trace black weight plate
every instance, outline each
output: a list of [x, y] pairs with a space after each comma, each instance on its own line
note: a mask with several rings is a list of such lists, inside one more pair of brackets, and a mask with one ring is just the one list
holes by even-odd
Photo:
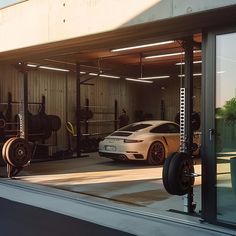
[[86, 113], [86, 118], [88, 119], [92, 119], [93, 117], [93, 112], [91, 110], [87, 110]]
[[4, 131], [6, 128], [6, 118], [3, 113], [4, 112], [0, 112], [0, 141], [2, 144], [5, 140], [5, 135]]
[[200, 128], [201, 123], [200, 120], [200, 114], [196, 112], [193, 112], [192, 115], [192, 128], [195, 132], [196, 131]]
[[86, 114], [86, 110], [85, 109], [81, 109], [79, 114], [80, 116], [80, 120], [86, 120], [87, 118]]
[[[196, 131], [200, 128], [201, 122], [200, 118], [200, 114], [196, 112], [193, 112], [192, 115], [191, 120], [192, 118], [192, 127], [193, 131]], [[175, 117], [175, 122], [178, 124], [180, 124], [180, 113], [178, 112]]]
[[0, 129], [4, 129], [6, 125], [6, 121], [4, 119], [0, 118]]
[[190, 174], [194, 172], [193, 162], [191, 158], [185, 153], [176, 153], [172, 158], [169, 165], [168, 176], [168, 185], [170, 189], [170, 192], [174, 195], [186, 195], [194, 183], [194, 177], [187, 176]]
[[168, 193], [173, 194], [169, 185], [168, 179], [169, 167], [170, 164], [174, 155], [177, 153], [175, 152], [173, 153], [172, 153], [166, 158], [163, 166], [162, 177], [163, 185]]
[[30, 120], [29, 118], [29, 131], [30, 133], [34, 133], [34, 134], [42, 132], [43, 127], [43, 123], [42, 123], [40, 115], [36, 114], [38, 115], [32, 115]]
[[49, 129], [44, 129], [44, 130], [43, 133], [44, 131], [43, 139], [47, 139], [51, 137], [52, 133], [52, 131], [49, 127]]
[[48, 115], [49, 121], [50, 119], [51, 127], [52, 131], [58, 131], [61, 127], [61, 120], [59, 116], [53, 115]]
[[25, 139], [21, 138], [15, 138], [9, 142], [6, 148], [6, 157], [7, 163], [14, 167], [19, 168], [28, 165], [31, 159], [31, 149], [29, 144]]
[[47, 139], [51, 136], [52, 132], [52, 127], [50, 119], [45, 113], [40, 113], [39, 116], [40, 118], [40, 122], [42, 126], [42, 128], [41, 132], [44, 133], [43, 138], [43, 139]]

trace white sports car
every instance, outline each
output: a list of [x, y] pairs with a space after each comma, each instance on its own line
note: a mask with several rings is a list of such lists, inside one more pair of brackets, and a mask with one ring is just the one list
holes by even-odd
[[[131, 124], [124, 127], [112, 133], [99, 143], [99, 155], [105, 157], [110, 158], [116, 160], [146, 160], [149, 164], [154, 165], [159, 165], [163, 163], [166, 157], [170, 154], [174, 152], [179, 151], [180, 143], [179, 124], [169, 121], [155, 120], [149, 121], [143, 121]], [[200, 142], [201, 135], [199, 133], [194, 135], [195, 150], [194, 153], [196, 156], [199, 152]]]

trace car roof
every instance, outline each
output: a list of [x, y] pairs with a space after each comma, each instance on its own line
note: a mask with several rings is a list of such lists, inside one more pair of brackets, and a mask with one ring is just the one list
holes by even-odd
[[172, 123], [177, 124], [175, 122], [164, 120], [149, 120], [145, 121], [135, 122], [135, 124], [149, 124], [155, 126], [155, 125], [159, 125], [168, 123]]

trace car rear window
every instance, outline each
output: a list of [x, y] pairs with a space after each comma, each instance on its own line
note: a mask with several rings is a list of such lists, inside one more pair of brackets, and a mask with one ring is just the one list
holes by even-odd
[[151, 126], [153, 125], [150, 124], [131, 124], [129, 125], [124, 127], [118, 130], [120, 131], [124, 131], [135, 132]]
[[118, 136], [127, 137], [131, 135], [133, 133], [128, 132], [130, 133], [126, 132], [115, 132], [110, 135], [111, 136]]

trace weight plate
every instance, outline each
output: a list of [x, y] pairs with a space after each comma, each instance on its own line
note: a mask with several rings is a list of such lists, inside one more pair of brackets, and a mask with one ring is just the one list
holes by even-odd
[[28, 165], [31, 159], [31, 149], [29, 144], [25, 139], [21, 138], [15, 138], [10, 141], [9, 142], [6, 148], [6, 159], [7, 163], [14, 167], [19, 168]]
[[200, 128], [201, 123], [200, 120], [200, 114], [196, 112], [193, 112], [192, 115], [191, 119], [192, 117], [192, 128], [195, 132], [196, 131]]
[[169, 166], [171, 162], [173, 157], [176, 153], [175, 151], [174, 153], [172, 153], [166, 158], [163, 166], [162, 177], [163, 185], [168, 193], [173, 194], [169, 185], [168, 178]]
[[0, 129], [4, 129], [6, 125], [6, 121], [4, 119], [0, 118]]
[[194, 172], [194, 168], [192, 158], [190, 157], [185, 153], [175, 153], [175, 155], [173, 155], [172, 159], [170, 162], [168, 170], [168, 176], [167, 178], [168, 182], [167, 186], [168, 186], [170, 191], [169, 192], [174, 195], [183, 195], [187, 194], [190, 189], [193, 186], [195, 178], [190, 175]]
[[49, 121], [50, 119], [51, 127], [52, 131], [58, 131], [61, 127], [61, 120], [59, 116], [53, 115], [48, 115]]
[[43, 132], [43, 137], [41, 138], [46, 139], [47, 139], [51, 136], [52, 132], [52, 127], [50, 119], [47, 114], [43, 113], [39, 113], [39, 115], [40, 121], [39, 121], [42, 126], [41, 131], [42, 134]]
[[29, 125], [29, 131], [30, 133], [34, 133], [34, 134], [42, 132], [43, 126], [43, 125], [41, 121], [40, 115], [36, 114], [38, 115], [32, 115], [30, 118], [32, 119], [28, 119]]
[[[191, 120], [192, 118], [192, 127], [193, 131], [197, 131], [199, 129], [201, 124], [200, 115], [198, 112], [193, 112], [192, 115]], [[175, 122], [178, 124], [180, 124], [180, 113], [178, 112], [175, 117]]]
[[6, 148], [10, 141], [16, 138], [14, 137], [9, 139], [4, 143], [4, 144], [2, 148], [2, 157], [5, 163], [7, 163], [6, 156]]
[[90, 110], [88, 110], [83, 108], [79, 110], [81, 111], [79, 113], [80, 117], [80, 120], [88, 120], [93, 118], [93, 112]]

